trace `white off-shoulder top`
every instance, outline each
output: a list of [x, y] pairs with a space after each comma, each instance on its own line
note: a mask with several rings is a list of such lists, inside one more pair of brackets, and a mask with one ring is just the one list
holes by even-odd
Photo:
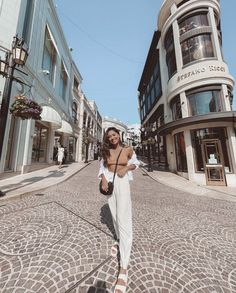
[[[104, 174], [105, 177], [108, 182], [113, 180], [113, 177], [114, 173], [108, 170], [108, 168], [104, 166], [104, 163], [103, 158], [100, 162], [100, 166], [98, 176], [99, 179], [101, 179], [101, 175]], [[140, 163], [134, 151], [133, 154], [131, 158], [128, 161], [127, 165], [135, 165], [137, 170], [138, 166], [139, 168]], [[133, 176], [132, 171], [128, 171], [127, 173], [129, 180], [133, 180]]]

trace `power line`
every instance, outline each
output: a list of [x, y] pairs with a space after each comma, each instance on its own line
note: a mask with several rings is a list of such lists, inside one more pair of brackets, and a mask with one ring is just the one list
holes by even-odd
[[140, 64], [144, 63], [143, 62], [131, 59], [132, 58], [127, 57], [122, 55], [110, 48], [105, 45], [99, 41], [98, 41], [89, 33], [83, 29], [74, 22], [67, 16], [57, 7], [57, 8], [60, 12], [61, 15], [66, 19], [74, 26], [80, 31], [85, 34], [88, 38], [98, 45], [102, 47], [106, 50], [110, 52], [112, 54], [119, 57], [119, 58], [123, 59], [132, 63]]

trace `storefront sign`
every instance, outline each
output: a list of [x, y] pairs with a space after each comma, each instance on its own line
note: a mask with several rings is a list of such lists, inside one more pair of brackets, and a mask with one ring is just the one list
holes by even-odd
[[224, 66], [220, 66], [208, 65], [210, 66], [200, 68], [187, 72], [186, 73], [181, 75], [177, 77], [177, 82], [179, 82], [183, 80], [188, 79], [190, 77], [198, 75], [202, 73], [204, 73], [208, 71], [211, 72], [225, 72], [226, 70]]

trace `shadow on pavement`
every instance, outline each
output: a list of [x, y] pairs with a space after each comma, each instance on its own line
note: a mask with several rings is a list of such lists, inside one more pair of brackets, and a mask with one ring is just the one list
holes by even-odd
[[[22, 188], [30, 185], [43, 180], [50, 178], [57, 178], [61, 177], [65, 175], [65, 171], [57, 170], [53, 170], [55, 171], [50, 171], [51, 174], [45, 177], [41, 176], [39, 176], [28, 178], [23, 180], [17, 184], [11, 184], [4, 186], [1, 187], [2, 190], [3, 188], [5, 193], [6, 193]], [[25, 183], [27, 184], [24, 184]]]
[[96, 283], [88, 289], [87, 293], [93, 293], [97, 292], [102, 293], [110, 293], [110, 291], [108, 291], [106, 286], [106, 282], [102, 280], [98, 280], [97, 282], [96, 280]]
[[106, 204], [104, 205], [103, 205], [101, 209], [100, 216], [101, 218], [100, 219], [102, 224], [106, 224], [108, 228], [112, 234], [115, 240], [116, 238], [117, 240], [113, 224], [112, 217], [109, 207], [109, 206], [110, 205]]

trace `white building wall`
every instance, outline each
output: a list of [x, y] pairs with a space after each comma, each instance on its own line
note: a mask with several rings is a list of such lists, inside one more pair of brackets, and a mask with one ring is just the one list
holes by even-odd
[[[164, 109], [165, 123], [173, 121], [170, 106], [171, 100], [178, 95], [180, 95], [182, 118], [186, 118], [191, 116], [185, 92], [190, 89], [212, 85], [221, 85], [222, 103], [223, 111], [231, 111], [230, 99], [228, 91], [228, 88], [232, 89], [234, 85], [234, 80], [230, 73], [227, 65], [222, 56], [221, 47], [218, 36], [215, 14], [220, 14], [220, 2], [216, 0], [194, 0], [188, 1], [177, 8], [177, 5], [182, 1], [176, 0], [164, 0], [158, 18], [158, 28], [161, 33], [161, 38], [159, 42], [158, 47], [160, 54], [160, 69], [161, 73], [163, 94], [157, 104], [164, 103]], [[190, 64], [183, 65], [178, 23], [178, 19], [187, 13], [200, 8], [208, 8], [208, 19], [211, 30], [211, 35], [215, 58], [207, 59], [198, 60]], [[174, 147], [174, 134], [183, 131], [185, 139], [187, 161], [188, 165], [188, 174], [181, 173], [182, 176], [187, 177], [191, 180], [203, 185], [206, 185], [206, 178], [204, 173], [196, 172], [194, 164], [194, 150], [192, 145], [190, 129], [195, 129], [215, 127], [226, 127], [228, 136], [229, 154], [232, 165], [232, 173], [226, 172], [226, 181], [229, 186], [236, 186], [236, 155], [235, 151], [236, 147], [235, 130], [231, 122], [212, 122], [205, 124], [198, 124], [185, 127], [180, 127], [170, 134], [166, 135], [168, 164], [170, 170], [176, 172], [177, 168]], [[173, 32], [177, 71], [169, 80], [166, 62], [166, 53], [164, 47], [164, 42], [166, 34], [172, 25]], [[153, 112], [152, 110], [143, 123], [147, 123]], [[156, 108], [156, 104], [153, 109]]]
[[[63, 120], [71, 123], [71, 118], [72, 96], [70, 91], [72, 84], [71, 75], [72, 77], [72, 58], [57, 16], [53, 0], [41, 0], [35, 2], [31, 31], [31, 36], [29, 44], [29, 56], [26, 64], [23, 69], [28, 75], [27, 77], [15, 71], [15, 76], [19, 77], [22, 81], [32, 86], [31, 93], [25, 94], [32, 98], [42, 106], [46, 105], [51, 107], [56, 110]], [[5, 48], [9, 50], [14, 35], [18, 32], [19, 38], [22, 34], [26, 5], [26, 0], [0, 0], [0, 55], [3, 56]], [[31, 164], [32, 146], [34, 126], [34, 121], [21, 121], [18, 117], [15, 131], [20, 131], [15, 137], [11, 155], [16, 155], [12, 161], [12, 167], [15, 171], [20, 170], [25, 172]], [[57, 58], [55, 76], [53, 84], [43, 72], [42, 64], [45, 30], [47, 24], [53, 37], [57, 51]], [[67, 84], [66, 97], [64, 101], [59, 95], [59, 88], [61, 60], [63, 60], [68, 75]], [[47, 123], [48, 128], [47, 163], [52, 163], [55, 127]], [[13, 84], [11, 97], [29, 91], [26, 86], [20, 87], [15, 82]], [[4, 146], [2, 159], [0, 167], [0, 172], [4, 170], [6, 152], [7, 140], [6, 138]], [[6, 137], [8, 137], [11, 116], [9, 114], [6, 130]], [[67, 145], [69, 136], [68, 134], [63, 134], [63, 143]], [[3, 92], [4, 79], [0, 78], [0, 92]]]
[[123, 141], [126, 142], [127, 142], [127, 138], [128, 126], [126, 125], [122, 122], [116, 119], [116, 118], [105, 117], [103, 118], [102, 127], [104, 133], [109, 127], [113, 127], [117, 128], [120, 132], [121, 138], [123, 137]]

